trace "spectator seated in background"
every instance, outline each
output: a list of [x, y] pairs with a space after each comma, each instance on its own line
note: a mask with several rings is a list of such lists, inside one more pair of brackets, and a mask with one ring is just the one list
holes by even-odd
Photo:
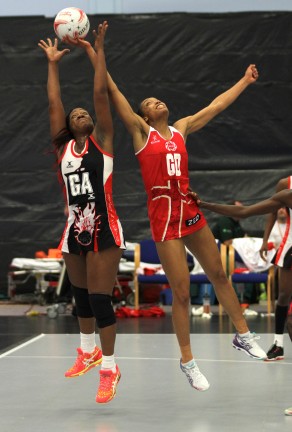
[[[225, 216], [220, 216], [212, 230], [214, 237], [219, 240], [222, 244], [228, 245], [232, 244], [232, 240], [235, 238], [245, 237], [247, 235], [245, 231], [239, 223], [239, 219]], [[235, 205], [242, 206], [241, 202], [237, 200], [233, 200], [231, 204]]]
[[[225, 216], [220, 216], [217, 221], [212, 230], [214, 237], [227, 246], [232, 244], [233, 240], [237, 238], [247, 237], [247, 234], [244, 229], [241, 225], [238, 218], [229, 217]], [[256, 295], [255, 290], [253, 284], [236, 284], [236, 291], [239, 297], [241, 303], [247, 305], [256, 301]], [[233, 200], [230, 204], [238, 206], [244, 205], [238, 200]], [[238, 268], [243, 267], [243, 261], [236, 261], [236, 267]]]
[[269, 237], [268, 242], [273, 244], [276, 250], [279, 247], [283, 239], [285, 233], [286, 227], [287, 215], [287, 211], [285, 207], [281, 207], [277, 212], [277, 218], [271, 231]]

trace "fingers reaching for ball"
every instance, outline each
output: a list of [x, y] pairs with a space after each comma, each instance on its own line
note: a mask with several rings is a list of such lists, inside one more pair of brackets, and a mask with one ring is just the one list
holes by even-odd
[[109, 22], [105, 21], [103, 23], [98, 25], [98, 29], [93, 31], [93, 34], [95, 38], [94, 47], [96, 51], [101, 48], [103, 48], [104, 43], [104, 39], [106, 32], [108, 28], [108, 23]]
[[58, 40], [59, 39], [55, 38], [53, 43], [50, 38], [47, 38], [47, 42], [41, 39], [38, 45], [45, 53], [49, 62], [57, 62], [66, 54], [71, 51], [68, 48], [63, 50], [58, 50]]

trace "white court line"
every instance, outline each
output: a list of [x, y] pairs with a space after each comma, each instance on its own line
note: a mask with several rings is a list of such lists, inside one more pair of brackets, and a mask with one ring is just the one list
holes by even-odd
[[[254, 364], [259, 365], [264, 363], [265, 365], [270, 364], [276, 364], [286, 366], [291, 366], [292, 362], [283, 361], [277, 362], [279, 361], [271, 362], [266, 362], [262, 360], [250, 359], [245, 360], [225, 359], [212, 359], [196, 358], [196, 361], [201, 362], [229, 363], [243, 363]], [[178, 362], [180, 358], [175, 358], [139, 357], [128, 357], [116, 356], [117, 361], [118, 360], [141, 361], [173, 361]], [[72, 356], [33, 356], [27, 355], [29, 356], [11, 356], [8, 358], [23, 359], [76, 359]]]
[[6, 357], [7, 356], [14, 352], [19, 350], [26, 346], [31, 344], [45, 336], [43, 333], [31, 339], [26, 342], [21, 344], [14, 348], [8, 351], [7, 351], [0, 355], [0, 358]]

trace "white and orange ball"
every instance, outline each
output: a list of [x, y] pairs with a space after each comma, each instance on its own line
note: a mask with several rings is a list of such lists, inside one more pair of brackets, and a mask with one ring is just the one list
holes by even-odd
[[69, 7], [61, 10], [56, 16], [54, 22], [54, 30], [59, 39], [63, 40], [65, 37], [69, 37], [71, 39], [81, 38], [85, 38], [88, 33], [90, 27], [90, 23], [88, 18], [84, 11], [78, 8], [74, 7]]

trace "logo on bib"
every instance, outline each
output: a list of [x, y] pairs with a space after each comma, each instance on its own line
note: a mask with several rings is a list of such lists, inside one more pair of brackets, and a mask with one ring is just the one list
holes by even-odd
[[165, 144], [166, 149], [169, 151], [176, 151], [177, 147], [177, 146], [174, 142], [170, 141], [167, 141]]

